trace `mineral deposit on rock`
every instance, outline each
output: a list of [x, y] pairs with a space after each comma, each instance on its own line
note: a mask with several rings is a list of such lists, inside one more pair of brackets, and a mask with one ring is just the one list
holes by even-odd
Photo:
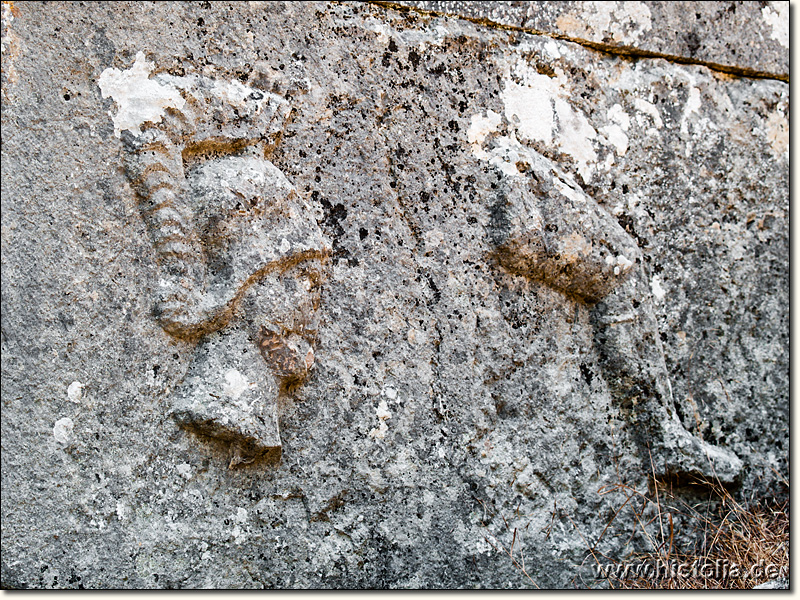
[[[620, 562], [651, 547], [658, 525], [641, 501], [660, 482], [685, 501], [708, 507], [710, 480], [741, 494], [765, 494], [787, 476], [789, 439], [789, 110], [787, 14], [785, 3], [586, 3], [507, 3], [484, 15], [485, 3], [170, 2], [2, 3], [2, 586], [8, 588], [440, 588], [600, 587], [591, 552]], [[720, 37], [714, 12], [724, 9], [727, 37]], [[676, 531], [692, 529], [676, 512]]]

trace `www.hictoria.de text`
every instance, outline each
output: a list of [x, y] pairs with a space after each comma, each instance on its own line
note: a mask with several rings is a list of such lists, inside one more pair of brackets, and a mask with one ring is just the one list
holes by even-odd
[[644, 579], [649, 580], [658, 580], [678, 578], [700, 578], [717, 580], [736, 579], [749, 579], [753, 580], [770, 579], [788, 576], [788, 565], [777, 565], [761, 561], [755, 565], [743, 566], [725, 559], [709, 560], [700, 559], [689, 562], [659, 559], [646, 561], [623, 563], [597, 563], [592, 565], [596, 578], [600, 579], [623, 580]]

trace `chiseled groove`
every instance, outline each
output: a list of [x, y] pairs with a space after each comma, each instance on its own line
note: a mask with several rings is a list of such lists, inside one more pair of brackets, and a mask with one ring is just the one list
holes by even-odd
[[150, 152], [159, 153], [168, 157], [170, 157], [172, 153], [171, 148], [165, 143], [161, 140], [155, 140], [153, 141], [144, 143], [137, 151], [140, 155], [146, 152]]
[[162, 209], [170, 208], [174, 209], [175, 197], [174, 188], [163, 186], [156, 189], [145, 198], [141, 205], [141, 211], [144, 216], [148, 216]]
[[[160, 162], [153, 162], [149, 164], [133, 179], [132, 184], [137, 187], [142, 185], [146, 179], [150, 177], [155, 173], [163, 172], [171, 176], [171, 173], [167, 166]], [[140, 161], [142, 160], [140, 156]]]
[[155, 226], [159, 228], [159, 231], [168, 229], [169, 228], [173, 228], [183, 232], [185, 232], [186, 228], [182, 220], [169, 214], [170, 210], [169, 208], [154, 214], [149, 220]]
[[191, 262], [199, 262], [194, 248], [183, 240], [179, 241], [181, 242], [171, 241], [158, 249], [159, 256], [164, 259], [176, 259], [181, 261], [185, 264]]
[[[292, 256], [272, 261], [263, 266], [241, 283], [235, 293], [228, 298], [222, 303], [206, 312], [203, 316], [202, 321], [190, 323], [170, 322], [170, 315], [167, 310], [162, 317], [162, 324], [170, 334], [181, 339], [191, 340], [220, 329], [227, 325], [235, 309], [248, 289], [256, 282], [272, 272], [283, 273], [304, 261], [315, 259], [319, 260], [324, 264], [330, 256], [330, 250], [326, 248], [322, 250], [307, 250]], [[171, 313], [179, 318], [187, 316], [186, 310]], [[162, 298], [169, 298], [165, 294]]]
[[169, 199], [171, 200], [166, 200], [148, 207], [149, 206], [141, 206], [140, 210], [142, 214], [145, 218], [152, 217], [152, 215], [162, 210], [173, 208], [173, 200]]
[[175, 176], [170, 171], [158, 169], [159, 170], [152, 170], [140, 177], [138, 184], [143, 187], [147, 188], [151, 194], [157, 189], [164, 186], [175, 187]]
[[155, 238], [154, 235], [153, 243], [159, 250], [168, 244], [174, 244], [186, 246], [190, 246], [191, 242], [183, 231], [176, 233], [166, 234], [161, 237]]
[[631, 46], [617, 46], [569, 36], [561, 34], [499, 23], [485, 18], [468, 16], [463, 14], [434, 11], [387, 1], [377, 0], [367, 0], [368, 3], [402, 12], [414, 12], [428, 16], [439, 17], [454, 17], [469, 21], [482, 26], [498, 29], [543, 36], [570, 42], [609, 54], [624, 56], [632, 58], [655, 59], [661, 59], [680, 64], [696, 65], [705, 67], [711, 70], [735, 76], [753, 78], [770, 79], [789, 83], [789, 75], [785, 73], [775, 73], [731, 65], [724, 64], [660, 52], [645, 50]]
[[159, 210], [148, 216], [148, 222], [153, 224], [155, 226], [168, 226], [174, 223], [180, 224], [183, 227], [185, 227], [185, 220], [184, 216], [180, 214], [174, 206], [164, 206]]
[[144, 184], [147, 188], [150, 196], [155, 196], [156, 193], [163, 189], [168, 189], [169, 191], [174, 193], [174, 189], [175, 187], [172, 181], [166, 180], [161, 180], [153, 183], [147, 182]]
[[153, 233], [152, 238], [155, 245], [162, 245], [172, 241], [184, 241], [191, 243], [190, 236], [181, 225], [171, 225], [169, 226], [159, 226], [158, 231]]

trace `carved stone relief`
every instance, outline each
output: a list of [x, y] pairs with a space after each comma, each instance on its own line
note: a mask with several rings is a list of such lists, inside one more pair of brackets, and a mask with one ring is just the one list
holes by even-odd
[[[150, 75], [141, 55], [131, 71], [146, 75], [143, 102], [159, 107], [147, 120], [131, 118], [121, 133], [126, 149], [124, 163], [159, 260], [160, 275], [155, 314], [167, 334], [196, 344], [195, 355], [184, 380], [172, 394], [171, 416], [185, 429], [231, 444], [231, 468], [264, 457], [277, 461], [280, 451], [277, 397], [301, 384], [313, 366], [321, 283], [330, 244], [316, 223], [311, 208], [267, 157], [276, 145], [291, 108], [281, 97], [241, 85], [202, 76]], [[707, 477], [730, 483], [736, 479], [743, 463], [732, 452], [707, 444], [686, 431], [676, 413], [641, 251], [619, 224], [549, 159], [522, 146], [514, 148], [517, 161], [504, 164], [523, 176], [505, 178], [510, 189], [491, 229], [495, 260], [508, 271], [540, 282], [585, 305], [590, 312], [596, 349], [609, 390], [622, 412], [635, 424], [642, 447], [653, 452], [653, 469], [659, 477]], [[111, 96], [121, 86], [105, 82]]]
[[673, 397], [642, 255], [635, 240], [583, 190], [551, 161], [534, 151], [519, 146], [516, 167], [524, 176], [505, 178], [508, 184], [507, 203], [495, 211], [497, 222], [493, 228], [496, 261], [510, 272], [538, 281], [584, 304], [590, 311], [595, 345], [609, 391], [621, 410], [635, 425], [644, 456], [652, 455], [654, 473], [661, 478], [704, 478], [733, 483], [741, 471], [742, 461], [730, 451], [706, 443], [689, 433], [681, 423], [674, 408]]
[[[124, 166], [139, 199], [139, 208], [155, 247], [159, 266], [158, 295], [153, 313], [168, 334], [196, 344], [193, 360], [182, 383], [172, 392], [170, 414], [182, 428], [231, 444], [230, 468], [259, 459], [279, 460], [281, 451], [277, 407], [279, 395], [300, 386], [313, 366], [320, 292], [329, 245], [307, 204], [283, 174], [267, 159], [278, 141], [291, 107], [280, 97], [233, 82], [198, 76], [178, 77], [164, 74], [149, 77], [150, 66], [140, 54], [133, 68], [106, 82], [103, 91], [132, 112], [138, 104], [150, 106], [147, 122], [128, 124], [121, 134], [125, 147]], [[138, 72], [138, 88], [122, 79]]]

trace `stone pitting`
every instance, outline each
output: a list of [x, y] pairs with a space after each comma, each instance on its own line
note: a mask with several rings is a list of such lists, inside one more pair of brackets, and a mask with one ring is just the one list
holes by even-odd
[[[658, 491], [662, 518], [673, 515], [674, 549], [686, 544], [695, 524], [681, 507], [714, 511], [707, 479], [723, 480], [736, 501], [780, 492], [789, 469], [789, 86], [781, 80], [735, 76], [698, 65], [702, 52], [731, 46], [692, 27], [699, 43], [692, 64], [661, 58], [632, 57], [514, 28], [360, 2], [122, 3], [5, 3], [2, 12], [2, 222], [0, 578], [3, 587], [119, 589], [604, 587], [592, 570], [592, 553], [622, 563], [665, 539], [650, 509]], [[756, 22], [743, 4], [710, 24], [723, 27], [735, 20], [763, 40], [751, 49], [766, 56], [780, 43], [755, 5]], [[645, 20], [601, 24], [597, 10], [592, 22], [605, 37], [636, 35]], [[702, 3], [676, 20], [699, 24], [724, 3]], [[646, 42], [671, 25], [652, 12]], [[550, 4], [573, 14], [577, 4]]]

